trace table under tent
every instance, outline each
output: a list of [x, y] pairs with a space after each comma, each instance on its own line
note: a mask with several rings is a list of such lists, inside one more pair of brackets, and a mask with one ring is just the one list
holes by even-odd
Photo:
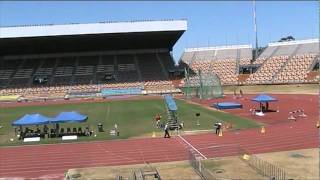
[[259, 112], [255, 112], [256, 116], [257, 115], [263, 116], [265, 112], [273, 112], [275, 111], [271, 110], [270, 109], [269, 103], [272, 102], [274, 102], [279, 101], [277, 99], [269, 95], [262, 94], [260, 95], [259, 95], [252, 99], [251, 100], [259, 103]]
[[[12, 123], [15, 128], [16, 135], [21, 139], [37, 137], [37, 142], [41, 138], [46, 138], [44, 137], [50, 138], [61, 137], [71, 135], [81, 136], [86, 135], [91, 135], [92, 133], [88, 127], [83, 131], [81, 127], [72, 129], [68, 127], [66, 131], [62, 127], [60, 130], [60, 123], [66, 123], [85, 122], [88, 118], [88, 117], [72, 110], [71, 112], [63, 112], [59, 113], [56, 117], [52, 118], [51, 117], [47, 117], [38, 113], [32, 114], [27, 114]], [[41, 131], [40, 126], [44, 126]], [[37, 129], [30, 128], [30, 126], [34, 127]], [[51, 128], [47, 127], [51, 124]], [[25, 130], [22, 128], [25, 127]]]

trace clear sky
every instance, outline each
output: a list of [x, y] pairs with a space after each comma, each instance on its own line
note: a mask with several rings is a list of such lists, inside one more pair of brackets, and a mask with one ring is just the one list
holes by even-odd
[[[228, 1], [224, 2], [212, 1], [144, 1], [73, 1], [50, 1], [46, 2], [40, 1], [16, 1], [10, 2], [0, 1], [0, 26], [43, 24], [80, 23], [91, 23], [105, 21], [115, 21], [144, 20], [149, 19], [153, 20], [168, 19], [187, 19], [188, 23], [188, 29], [174, 47], [174, 58], [179, 59], [185, 47], [217, 46], [222, 45], [247, 44], [254, 44], [253, 19], [253, 5], [252, 1]], [[291, 35], [297, 39], [319, 38], [319, 10], [317, 1], [256, 1], [257, 13], [258, 37], [260, 45], [265, 45], [269, 42], [276, 41], [285, 36]]]

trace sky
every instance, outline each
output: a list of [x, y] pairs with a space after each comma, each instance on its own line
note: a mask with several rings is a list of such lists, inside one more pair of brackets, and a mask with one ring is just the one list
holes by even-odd
[[[183, 52], [184, 48], [193, 47], [217, 46], [243, 44], [250, 44], [254, 45], [255, 36], [253, 28], [253, 1], [89, 1], [4, 1], [0, 1], [0, 26], [44, 24], [88, 23], [107, 21], [153, 20], [174, 19], [187, 19], [188, 23], [188, 29], [178, 41], [174, 47], [173, 52], [175, 60], [178, 60]], [[270, 42], [278, 41], [281, 37], [292, 36], [298, 40], [302, 39], [319, 38], [319, 10], [317, 1], [257, 1], [256, 4], [258, 36], [259, 46], [265, 46]]]

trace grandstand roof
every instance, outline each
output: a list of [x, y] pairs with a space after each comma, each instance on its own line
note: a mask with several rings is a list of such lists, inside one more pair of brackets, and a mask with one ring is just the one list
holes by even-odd
[[231, 45], [227, 46], [219, 46], [207, 47], [191, 48], [186, 48], [185, 51], [186, 52], [203, 51], [218, 50], [223, 50], [238, 49], [243, 49], [252, 48], [252, 45]]
[[0, 27], [0, 48], [2, 51], [3, 55], [12, 54], [52, 53], [57, 52], [97, 51], [101, 50], [146, 49], [167, 48], [171, 50], [176, 42], [187, 28], [187, 20], [163, 20], [161, 21], [141, 21], [119, 22], [109, 22], [85, 24], [42, 25], [26, 26]]

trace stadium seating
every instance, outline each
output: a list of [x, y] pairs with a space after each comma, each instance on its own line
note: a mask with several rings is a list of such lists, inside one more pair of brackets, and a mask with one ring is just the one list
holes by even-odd
[[[269, 43], [268, 47], [264, 48], [262, 52], [256, 60], [252, 62], [252, 49], [248, 46], [233, 46], [219, 47], [197, 48], [187, 48], [181, 57], [181, 60], [189, 65], [189, 67], [197, 73], [199, 69], [203, 72], [213, 72], [219, 76], [222, 85], [245, 84], [255, 84], [278, 83], [308, 83], [317, 81], [317, 76], [312, 73], [311, 69], [315, 61], [316, 54], [319, 53], [318, 46], [319, 46], [319, 42], [315, 40], [303, 40], [299, 41], [274, 43]], [[252, 74], [239, 74], [240, 66], [249, 67], [252, 65], [258, 69]], [[190, 79], [192, 82], [192, 77]]]
[[317, 55], [298, 55], [296, 56], [295, 56], [291, 59], [289, 61], [285, 66], [282, 71], [278, 74], [277, 75], [274, 80], [274, 83], [304, 83], [307, 77], [308, 71], [316, 56]]
[[[252, 54], [252, 50], [251, 46], [243, 45], [245, 46], [228, 46], [216, 47], [200, 48], [196, 48], [186, 49], [181, 58], [182, 61], [188, 64], [193, 71], [197, 72], [200, 70], [205, 73], [209, 72], [213, 72], [219, 76], [222, 85], [231, 85], [238, 84], [238, 71], [239, 65], [246, 65], [250, 64]], [[189, 80], [192, 81], [192, 78]]]
[[[168, 51], [154, 51], [135, 51], [129, 52], [121, 51], [106, 53], [91, 53], [85, 55], [79, 54], [63, 55], [65, 54], [36, 57], [22, 57], [1, 59], [0, 64], [0, 95], [21, 95], [32, 98], [41, 97], [50, 97], [55, 96], [62, 97], [66, 94], [73, 92], [78, 93], [99, 92], [103, 89], [122, 89], [139, 88], [148, 93], [156, 93], [175, 92], [177, 87], [184, 81], [180, 79], [175, 79], [175, 83], [169, 77], [168, 71], [176, 68]], [[214, 73], [219, 76], [222, 85], [279, 83], [316, 83], [320, 76], [313, 69], [317, 60], [319, 51], [317, 48], [320, 43], [311, 41], [270, 43], [263, 51], [256, 60], [252, 63], [252, 47], [247, 45], [215, 47], [186, 49], [181, 58], [182, 62], [187, 64], [197, 74], [199, 69], [204, 73]], [[239, 75], [240, 66], [251, 66], [251, 64], [255, 65], [257, 69], [253, 74], [247, 75]], [[34, 77], [46, 77], [48, 81], [44, 84], [39, 84], [33, 83]], [[197, 76], [190, 76], [190, 82], [196, 81]]]
[[196, 72], [199, 70], [204, 73], [213, 72], [217, 74], [220, 78], [222, 84], [226, 85], [227, 84], [236, 84], [237, 82], [236, 64], [236, 60], [234, 59], [224, 59], [224, 60], [204, 61], [193, 61], [190, 67]]
[[284, 64], [289, 58], [289, 56], [276, 56], [278, 57], [273, 57], [269, 59], [265, 62], [262, 65], [255, 73], [251, 74], [247, 80], [246, 79], [246, 83], [251, 84], [256, 84], [271, 83], [271, 81], [274, 76], [281, 68]]
[[[0, 85], [3, 89], [0, 90], [0, 95], [22, 95], [29, 98], [44, 97], [48, 97], [51, 95], [57, 95], [61, 97], [70, 92], [76, 92], [99, 91], [104, 88], [141, 88], [151, 92], [169, 90], [176, 90], [172, 83], [168, 78], [168, 68], [174, 68], [174, 65], [168, 52], [141, 53], [100, 55], [80, 56], [53, 57], [33, 59], [15, 60], [17, 59], [4, 60], [0, 63], [4, 65], [0, 69]], [[33, 84], [33, 77], [46, 77], [49, 81], [45, 84]], [[106, 80], [105, 77], [106, 74], [114, 75], [115, 79]]]

